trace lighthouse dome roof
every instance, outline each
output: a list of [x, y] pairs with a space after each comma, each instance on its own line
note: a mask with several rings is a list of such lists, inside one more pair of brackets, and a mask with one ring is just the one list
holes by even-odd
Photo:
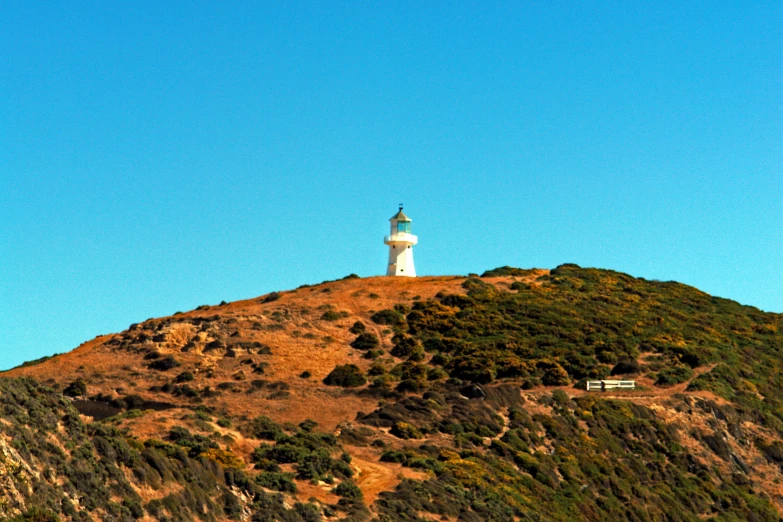
[[409, 222], [412, 220], [404, 214], [402, 210], [402, 208], [400, 208], [400, 210], [395, 215], [390, 218], [390, 221], [396, 220], [397, 221], [405, 221]]

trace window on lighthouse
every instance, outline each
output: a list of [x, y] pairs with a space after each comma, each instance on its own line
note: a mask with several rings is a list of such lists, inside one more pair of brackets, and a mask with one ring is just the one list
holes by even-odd
[[411, 231], [411, 223], [409, 222], [398, 222], [397, 225], [397, 232], [400, 233], [410, 233]]

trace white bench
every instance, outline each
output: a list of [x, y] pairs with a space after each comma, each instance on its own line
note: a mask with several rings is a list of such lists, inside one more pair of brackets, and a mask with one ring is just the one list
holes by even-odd
[[624, 381], [622, 380], [602, 380], [598, 381], [587, 381], [587, 391], [595, 391], [597, 390], [604, 391], [612, 389], [635, 389], [635, 381], [631, 380]]

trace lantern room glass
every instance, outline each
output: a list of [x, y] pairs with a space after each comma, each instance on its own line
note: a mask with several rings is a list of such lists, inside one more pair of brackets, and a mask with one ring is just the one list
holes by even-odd
[[411, 224], [412, 223], [408, 222], [399, 221], [397, 224], [397, 232], [400, 233], [410, 233], [411, 231]]

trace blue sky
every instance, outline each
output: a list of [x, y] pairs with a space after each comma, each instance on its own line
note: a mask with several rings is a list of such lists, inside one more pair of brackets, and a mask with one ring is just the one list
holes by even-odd
[[780, 2], [563, 2], [165, 2], [5, 2], [0, 9], [0, 292], [0, 368], [71, 348], [99, 334], [123, 330], [133, 322], [223, 300], [230, 301], [355, 273], [364, 276], [384, 274], [387, 251], [381, 240], [400, 201], [421, 240], [415, 251], [418, 274], [466, 274], [500, 266], [553, 267], [565, 262], [613, 269], [652, 279], [674, 280], [769, 311], [783, 312], [783, 15]]

